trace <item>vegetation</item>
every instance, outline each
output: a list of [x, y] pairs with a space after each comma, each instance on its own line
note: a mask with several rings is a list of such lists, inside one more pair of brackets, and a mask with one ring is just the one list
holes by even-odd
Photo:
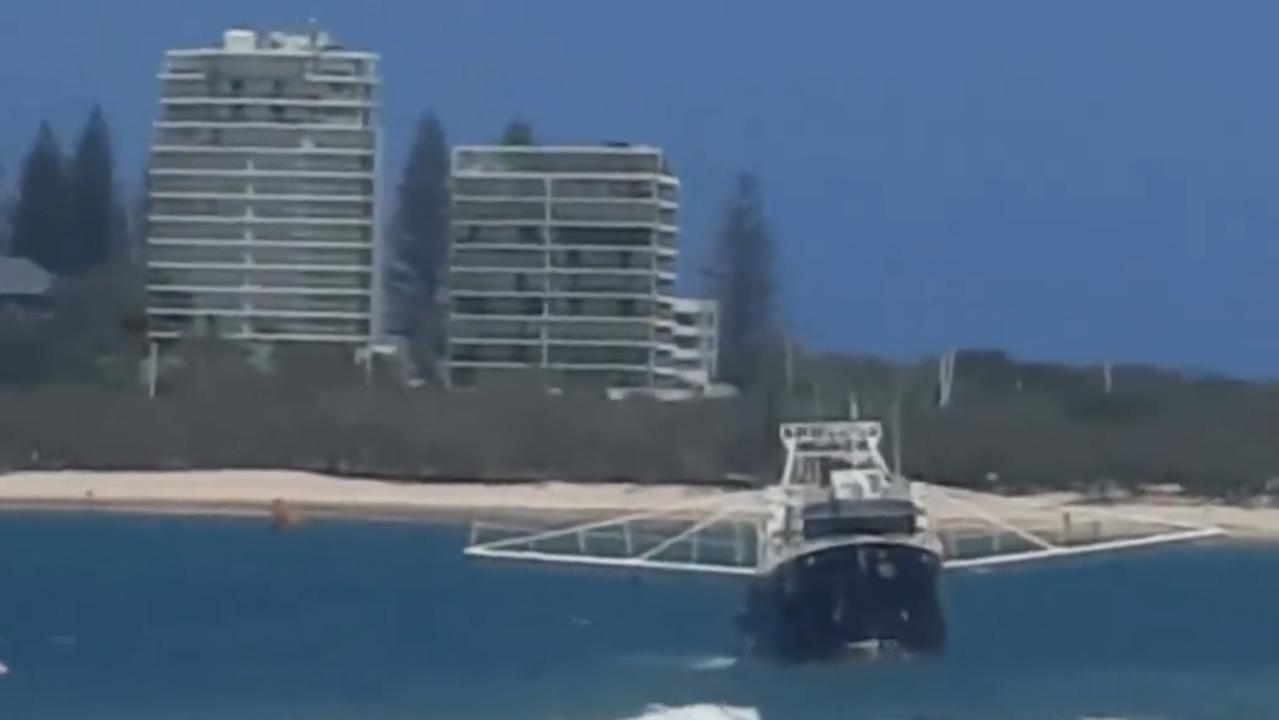
[[770, 351], [775, 350], [780, 331], [776, 319], [774, 252], [771, 236], [764, 215], [758, 179], [747, 172], [737, 177], [734, 193], [728, 205], [715, 250], [714, 264], [708, 272], [719, 307], [721, 356], [720, 373], [724, 382], [752, 391], [769, 383], [766, 373]]
[[439, 296], [446, 269], [449, 239], [449, 151], [443, 126], [433, 114], [426, 114], [419, 121], [397, 194], [397, 204], [390, 233], [392, 253], [388, 275], [389, 314], [388, 329], [394, 334], [408, 339], [419, 366], [430, 367], [442, 351], [444, 336], [443, 310]]
[[500, 139], [500, 144], [511, 146], [532, 146], [537, 144], [532, 126], [529, 122], [521, 119], [515, 119], [510, 122], [504, 130]]
[[749, 468], [751, 440], [735, 402], [682, 404], [638, 401], [615, 402], [593, 392], [570, 392], [557, 396], [517, 382], [456, 393], [430, 386], [409, 391], [391, 378], [376, 377], [369, 383], [346, 360], [328, 365], [312, 356], [300, 367], [280, 358], [278, 375], [266, 377], [248, 370], [236, 360], [205, 345], [199, 358], [170, 374], [164, 391], [153, 401], [137, 390], [112, 389], [93, 384], [0, 388], [0, 468], [246, 468], [281, 467], [408, 479], [511, 481], [554, 479], [581, 481], [630, 480], [644, 482], [725, 482]]
[[16, 202], [13, 211], [13, 238], [11, 242], [13, 255], [30, 259], [51, 272], [63, 274], [79, 263], [69, 256], [66, 209], [67, 187], [63, 151], [50, 125], [46, 122], [41, 124], [34, 144], [26, 156], [22, 168]]
[[126, 215], [116, 196], [110, 132], [100, 108], [94, 107], [70, 159], [65, 157], [55, 133], [46, 121], [41, 124], [34, 143], [25, 158], [11, 214], [12, 235], [10, 253], [15, 256], [28, 258], [57, 276], [76, 276], [107, 264], [118, 257], [126, 234]]

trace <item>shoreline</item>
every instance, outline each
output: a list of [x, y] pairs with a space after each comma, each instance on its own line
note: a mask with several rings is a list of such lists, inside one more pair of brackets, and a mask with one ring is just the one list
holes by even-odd
[[413, 522], [454, 522], [523, 519], [545, 521], [589, 520], [613, 515], [673, 508], [725, 495], [724, 488], [689, 485], [650, 485], [627, 483], [578, 484], [563, 482], [491, 483], [408, 483], [400, 481], [330, 476], [301, 471], [259, 470], [173, 471], [66, 471], [25, 471], [0, 475], [0, 512], [101, 512], [150, 515], [249, 517], [272, 518], [278, 502], [301, 519], [310, 517]]
[[[152, 471], [137, 472], [68, 470], [0, 473], [0, 512], [100, 512], [141, 515], [232, 517], [275, 519], [283, 507], [292, 521], [319, 518], [367, 521], [446, 523], [525, 521], [534, 527], [685, 507], [728, 495], [731, 491], [716, 486], [546, 482], [508, 483], [422, 483], [330, 476], [286, 470]], [[1279, 540], [1279, 508], [1235, 506], [1164, 495], [1140, 496], [1098, 505], [1077, 494], [1062, 492], [1012, 497], [953, 488], [940, 489], [924, 485], [926, 504], [941, 528], [977, 527], [972, 510], [1016, 519], [1031, 527], [1051, 528], [1068, 514], [1081, 523], [1123, 516], [1182, 526], [1217, 526], [1236, 538]]]

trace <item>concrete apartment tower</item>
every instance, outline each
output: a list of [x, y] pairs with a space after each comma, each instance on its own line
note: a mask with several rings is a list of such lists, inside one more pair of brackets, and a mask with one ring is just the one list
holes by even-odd
[[614, 144], [599, 146], [465, 146], [455, 148], [452, 158], [453, 226], [450, 258], [448, 370], [454, 386], [467, 386], [508, 370], [540, 369], [564, 384], [585, 384], [622, 391], [696, 392], [707, 385], [703, 362], [680, 364], [674, 291], [677, 253], [679, 182], [668, 167], [660, 148]]
[[149, 334], [154, 341], [175, 338], [202, 324], [222, 338], [257, 342], [312, 342], [366, 346], [379, 335], [380, 291], [377, 182], [379, 159], [377, 120], [378, 55], [342, 49], [317, 29], [296, 34], [235, 29], [227, 31], [218, 46], [168, 51], [161, 74], [162, 99], [151, 152], [147, 250]]

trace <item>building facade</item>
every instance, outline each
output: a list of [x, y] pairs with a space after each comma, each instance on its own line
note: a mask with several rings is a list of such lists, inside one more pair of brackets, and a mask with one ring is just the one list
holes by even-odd
[[717, 376], [719, 322], [718, 317], [718, 303], [712, 300], [689, 298], [678, 298], [673, 301], [674, 323], [674, 336], [672, 352], [672, 366], [692, 387], [707, 388], [713, 384]]
[[315, 29], [301, 34], [227, 30], [219, 46], [168, 51], [160, 77], [162, 96], [150, 161], [147, 255], [148, 325], [152, 339], [174, 339], [200, 325], [228, 339], [269, 342], [299, 341], [366, 345], [379, 334], [380, 296], [377, 183], [379, 159], [377, 120], [378, 56], [343, 49]]
[[448, 367], [453, 384], [464, 386], [503, 371], [536, 368], [568, 383], [627, 389], [689, 389], [701, 381], [677, 367], [675, 278], [677, 255], [679, 185], [659, 148], [606, 144], [602, 146], [472, 146], [455, 148], [452, 160], [452, 241], [450, 250]]

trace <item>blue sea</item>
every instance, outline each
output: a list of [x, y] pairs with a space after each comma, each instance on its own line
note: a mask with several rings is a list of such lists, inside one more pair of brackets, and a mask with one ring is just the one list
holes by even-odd
[[741, 598], [740, 580], [692, 576], [644, 575], [464, 559], [464, 529], [413, 523], [315, 520], [284, 532], [273, 531], [264, 520], [0, 512], [0, 659], [10, 670], [0, 678], [0, 719], [369, 720], [447, 719], [614, 720], [638, 715], [650, 704], [678, 706], [712, 702], [754, 709], [765, 720], [1072, 720], [1098, 717], [1164, 720], [1279, 719], [1279, 546], [1216, 542], [946, 576], [943, 590], [953, 641], [944, 656], [822, 667], [781, 667], [736, 657], [741, 645], [731, 623]]

